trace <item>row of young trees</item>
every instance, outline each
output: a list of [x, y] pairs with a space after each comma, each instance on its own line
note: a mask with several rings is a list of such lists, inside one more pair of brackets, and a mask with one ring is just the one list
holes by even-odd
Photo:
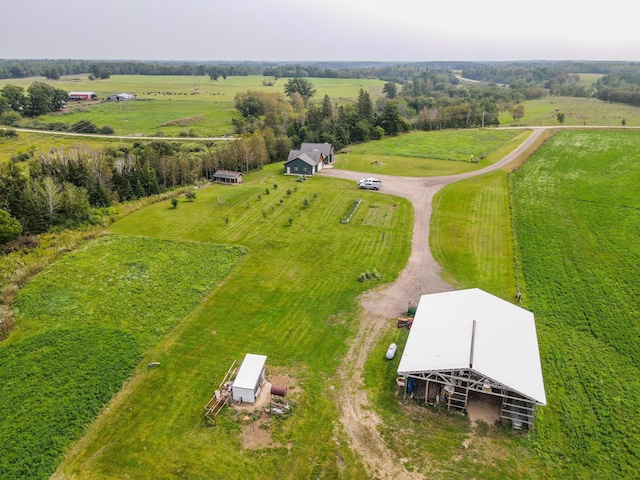
[[0, 214], [0, 230], [15, 226], [15, 221], [19, 222], [21, 232], [28, 234], [39, 234], [54, 226], [71, 226], [90, 221], [95, 208], [107, 207], [117, 202], [137, 199], [157, 194], [176, 187], [190, 185], [204, 179], [211, 179], [216, 170], [221, 169], [247, 172], [259, 169], [270, 160], [265, 141], [261, 134], [246, 134], [241, 139], [213, 145], [191, 144], [156, 141], [148, 144], [136, 143], [131, 147], [123, 146], [94, 150], [87, 149], [53, 150], [32, 158], [26, 165], [10, 162], [0, 168], [0, 208], [8, 214], [11, 221], [2, 222], [6, 214]]

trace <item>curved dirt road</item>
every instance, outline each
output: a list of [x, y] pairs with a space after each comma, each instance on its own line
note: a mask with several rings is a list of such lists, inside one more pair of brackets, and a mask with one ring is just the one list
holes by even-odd
[[[529, 149], [540, 137], [547, 128], [533, 128], [533, 132], [519, 147], [499, 161], [483, 169], [468, 173], [448, 176], [420, 178], [377, 175], [383, 182], [382, 192], [406, 198], [413, 204], [415, 219], [412, 240], [412, 249], [407, 264], [394, 283], [364, 293], [360, 299], [363, 311], [358, 332], [338, 373], [339, 381], [339, 407], [343, 427], [348, 435], [352, 449], [360, 454], [369, 476], [382, 479], [425, 479], [422, 474], [404, 469], [401, 460], [392, 452], [388, 450], [377, 428], [382, 422], [372, 409], [368, 407], [369, 403], [362, 381], [365, 361], [371, 349], [379, 339], [388, 324], [388, 319], [395, 317], [406, 311], [408, 300], [418, 301], [421, 295], [453, 290], [452, 286], [441, 280], [439, 266], [432, 256], [429, 245], [429, 231], [433, 197], [444, 185], [499, 169], [512, 162]], [[337, 177], [357, 181], [371, 173], [345, 171], [333, 168], [320, 171], [323, 176]]]

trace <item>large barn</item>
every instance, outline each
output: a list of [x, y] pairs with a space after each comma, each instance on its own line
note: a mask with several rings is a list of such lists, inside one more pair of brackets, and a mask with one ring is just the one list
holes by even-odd
[[426, 295], [421, 297], [398, 369], [398, 373], [407, 393], [429, 404], [445, 406], [449, 410], [466, 411], [470, 396], [491, 396], [500, 400], [500, 419], [511, 423], [515, 428], [530, 427], [534, 421], [536, 405], [546, 405], [546, 399], [534, 318], [531, 312], [476, 288], [472, 289]]

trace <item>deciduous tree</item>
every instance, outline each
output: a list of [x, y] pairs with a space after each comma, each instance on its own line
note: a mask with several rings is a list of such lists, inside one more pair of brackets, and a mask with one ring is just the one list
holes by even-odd
[[291, 97], [292, 93], [297, 93], [307, 100], [315, 95], [316, 91], [313, 85], [308, 79], [302, 78], [291, 78], [285, 85], [284, 90], [287, 96]]

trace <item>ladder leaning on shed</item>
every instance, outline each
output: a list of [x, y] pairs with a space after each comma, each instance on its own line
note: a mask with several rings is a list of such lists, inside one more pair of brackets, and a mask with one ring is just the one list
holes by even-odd
[[230, 384], [232, 378], [234, 378], [237, 372], [238, 368], [236, 365], [238, 363], [234, 360], [224, 377], [214, 395], [204, 407], [206, 418], [215, 424], [215, 419], [218, 414], [231, 398], [232, 393]]

